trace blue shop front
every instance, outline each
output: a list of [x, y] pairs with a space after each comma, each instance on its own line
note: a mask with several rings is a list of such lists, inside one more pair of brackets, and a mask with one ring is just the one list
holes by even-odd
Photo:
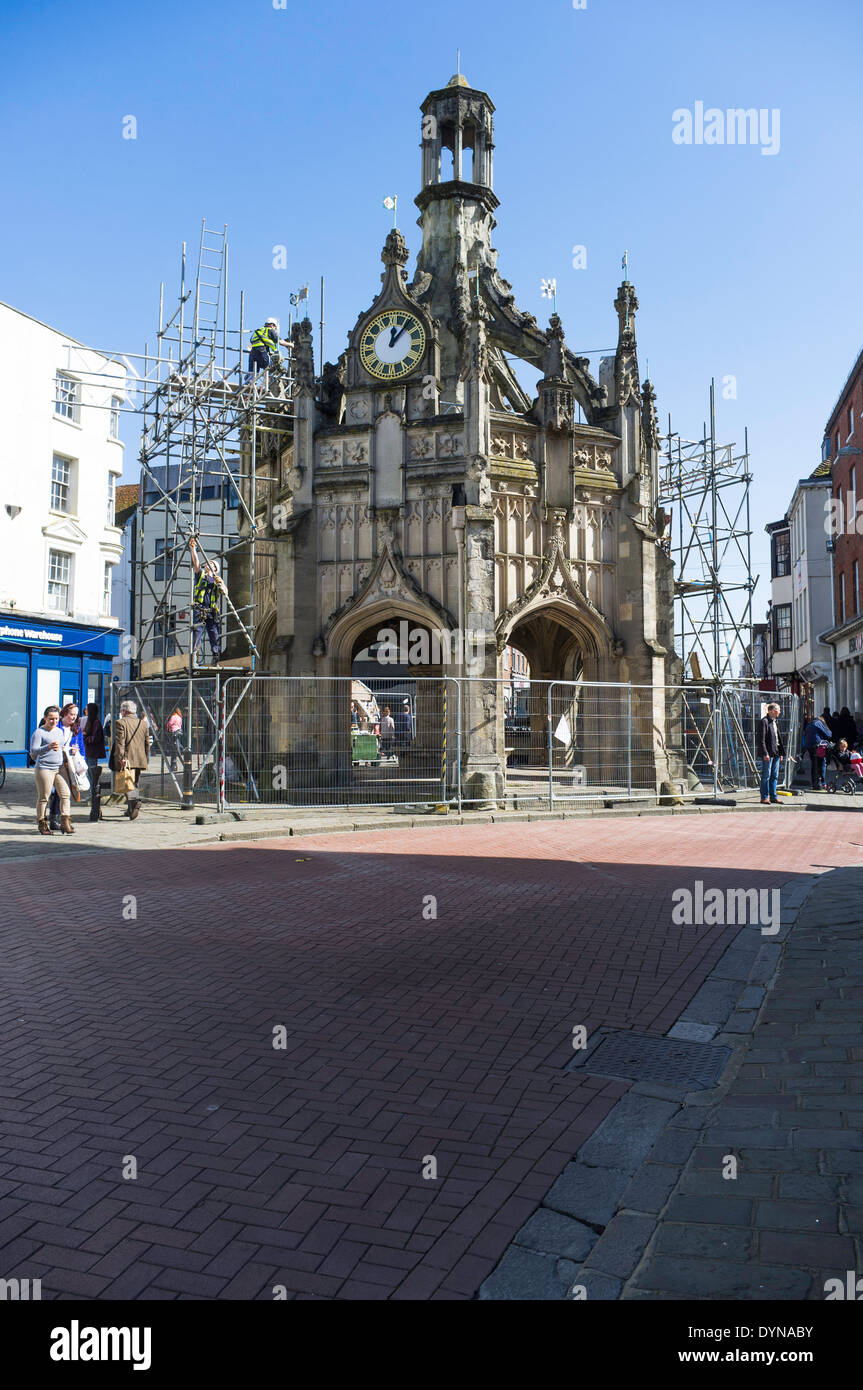
[[26, 766], [29, 739], [48, 704], [62, 705], [73, 700], [83, 709], [88, 702], [95, 702], [103, 714], [110, 695], [112, 660], [119, 652], [120, 629], [66, 624], [0, 611], [0, 750], [9, 766]]

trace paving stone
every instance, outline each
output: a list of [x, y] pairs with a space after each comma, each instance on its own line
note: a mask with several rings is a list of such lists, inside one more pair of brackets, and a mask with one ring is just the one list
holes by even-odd
[[622, 1098], [588, 1141], [579, 1151], [579, 1158], [582, 1163], [607, 1166], [632, 1173], [648, 1155], [656, 1139], [678, 1107], [673, 1102], [660, 1100], [645, 1096], [628, 1094]]
[[[722, 1195], [716, 1197], [675, 1195], [671, 1200], [665, 1212], [665, 1219], [674, 1222], [701, 1222], [713, 1224], [749, 1226], [752, 1218], [753, 1203], [730, 1192], [728, 1196]], [[732, 1189], [734, 1185], [730, 1179], [727, 1185]]]
[[505, 1254], [492, 1274], [480, 1287], [478, 1296], [481, 1300], [558, 1301], [566, 1299], [578, 1266], [551, 1256], [513, 1246]]
[[[781, 1199], [805, 1201], [817, 1201], [823, 1199], [837, 1200], [841, 1180], [838, 1176], [806, 1175], [793, 1173], [779, 1175], [778, 1184], [778, 1194]], [[857, 1199], [863, 1205], [863, 1187]]]
[[516, 1244], [535, 1251], [573, 1260], [582, 1260], [597, 1240], [597, 1233], [589, 1226], [553, 1210], [539, 1209], [514, 1237]]
[[696, 1132], [684, 1129], [666, 1128], [659, 1138], [651, 1151], [650, 1156], [651, 1161], [657, 1163], [673, 1163], [681, 1165], [687, 1161], [697, 1141], [698, 1136]]
[[604, 1227], [611, 1219], [619, 1204], [630, 1177], [629, 1171], [615, 1168], [594, 1167], [578, 1161], [569, 1164], [544, 1198], [543, 1206], [590, 1224]]
[[789, 1264], [799, 1268], [833, 1267], [844, 1270], [855, 1267], [856, 1259], [855, 1243], [852, 1238], [836, 1234], [798, 1233], [770, 1231], [763, 1231], [760, 1236], [761, 1260], [773, 1264]]
[[704, 1224], [682, 1225], [666, 1221], [661, 1224], [657, 1237], [655, 1249], [658, 1254], [713, 1258], [721, 1258], [733, 1261], [745, 1261], [750, 1258], [755, 1237], [754, 1231], [745, 1227]]
[[756, 1213], [756, 1224], [762, 1227], [771, 1228], [795, 1232], [804, 1231], [815, 1231], [823, 1233], [837, 1230], [837, 1208], [834, 1202], [764, 1200], [758, 1203]]
[[717, 1030], [717, 1025], [690, 1021], [684, 1018], [674, 1025], [669, 1031], [667, 1036], [684, 1040], [704, 1042], [709, 1042], [715, 1037]]
[[585, 1264], [589, 1267], [622, 1279], [627, 1278], [635, 1268], [655, 1229], [655, 1221], [650, 1217], [618, 1212], [607, 1227], [591, 1252]]
[[793, 1300], [805, 1298], [812, 1284], [811, 1276], [804, 1271], [773, 1266], [674, 1256], [656, 1255], [635, 1277], [635, 1288], [657, 1289], [679, 1293], [688, 1299], [710, 1298], [747, 1301], [780, 1299]]
[[621, 1202], [622, 1208], [638, 1212], [659, 1212], [665, 1204], [677, 1182], [679, 1170], [676, 1165], [670, 1166], [648, 1162], [639, 1169], [625, 1190]]
[[776, 1180], [772, 1173], [751, 1173], [738, 1171], [736, 1178], [723, 1178], [722, 1168], [706, 1169], [697, 1169], [689, 1167], [680, 1178], [679, 1191], [681, 1195], [707, 1195], [723, 1197], [729, 1190], [737, 1197], [772, 1197]]

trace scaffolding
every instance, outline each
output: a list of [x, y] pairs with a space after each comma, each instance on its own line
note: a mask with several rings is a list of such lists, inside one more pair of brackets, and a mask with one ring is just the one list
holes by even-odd
[[[208, 228], [202, 221], [196, 266], [190, 267], [186, 242], [182, 246], [176, 306], [167, 314], [164, 281], [160, 287], [158, 324], [153, 351], [147, 342], [143, 354], [102, 353], [128, 373], [121, 412], [140, 415], [140, 490], [133, 558], [131, 671], [133, 688], [144, 679], [151, 692], [153, 676], [162, 682], [161, 719], [150, 718], [152, 734], [164, 729], [167, 703], [184, 711], [183, 805], [192, 805], [194, 779], [215, 762], [225, 713], [219, 714], [224, 682], [230, 674], [252, 681], [262, 661], [256, 631], [261, 592], [272, 571], [278, 539], [268, 527], [274, 497], [290, 464], [294, 418], [294, 385], [290, 347], [280, 361], [252, 375], [245, 371], [246, 332], [244, 295], [240, 293], [238, 319], [228, 322], [228, 230]], [[217, 620], [223, 639], [221, 661], [201, 671], [195, 649], [194, 567], [190, 562], [190, 540], [194, 538], [201, 567], [215, 560], [228, 585]], [[103, 372], [92, 372], [92, 387], [100, 386]]]
[[658, 511], [666, 513], [667, 550], [675, 562], [675, 645], [688, 676], [717, 682], [735, 680], [752, 639], [752, 598], [757, 579], [753, 579], [751, 558], [750, 489], [751, 479], [747, 430], [742, 453], [734, 443], [717, 444], [715, 409], [715, 382], [710, 380], [709, 417], [698, 440], [685, 439], [673, 430], [670, 414], [664, 448], [660, 457]]

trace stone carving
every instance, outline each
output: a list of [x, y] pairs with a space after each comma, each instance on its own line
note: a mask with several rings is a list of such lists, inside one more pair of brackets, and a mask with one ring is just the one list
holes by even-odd
[[409, 457], [412, 459], [426, 459], [432, 457], [434, 446], [434, 440], [433, 436], [425, 435], [412, 435], [409, 440]]
[[462, 436], [455, 434], [446, 434], [438, 436], [438, 445], [440, 457], [454, 457], [461, 454], [463, 447], [463, 440]]
[[291, 330], [291, 358], [295, 390], [297, 392], [314, 390], [314, 356], [312, 340], [312, 322], [306, 318], [300, 322], [294, 324]]
[[369, 418], [370, 411], [367, 399], [363, 398], [359, 398], [351, 401], [348, 411], [348, 415], [353, 422], [360, 423], [366, 422]]
[[335, 466], [341, 463], [341, 443], [337, 444], [332, 444], [322, 445], [320, 451], [320, 462], [325, 467]]
[[565, 513], [555, 513], [553, 517], [554, 524], [546, 556], [542, 561], [527, 561], [528, 566], [541, 566], [539, 572], [524, 592], [502, 612], [495, 623], [497, 654], [503, 652], [513, 620], [531, 607], [540, 607], [544, 601], [565, 598], [576, 609], [586, 610], [592, 621], [591, 625], [601, 631], [610, 649], [614, 636], [605, 618], [579, 583], [565, 554], [565, 544], [558, 516], [563, 517]]
[[360, 441], [355, 441], [347, 444], [347, 457], [349, 461], [355, 464], [360, 464], [366, 462], [368, 455], [368, 445]]

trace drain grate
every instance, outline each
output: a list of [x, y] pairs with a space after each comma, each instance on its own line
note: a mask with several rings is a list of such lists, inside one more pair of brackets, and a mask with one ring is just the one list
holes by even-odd
[[631, 1033], [607, 1033], [583, 1058], [573, 1059], [567, 1070], [580, 1070], [614, 1078], [654, 1082], [672, 1087], [682, 1085], [689, 1089], [706, 1089], [716, 1084], [732, 1051], [730, 1047]]

